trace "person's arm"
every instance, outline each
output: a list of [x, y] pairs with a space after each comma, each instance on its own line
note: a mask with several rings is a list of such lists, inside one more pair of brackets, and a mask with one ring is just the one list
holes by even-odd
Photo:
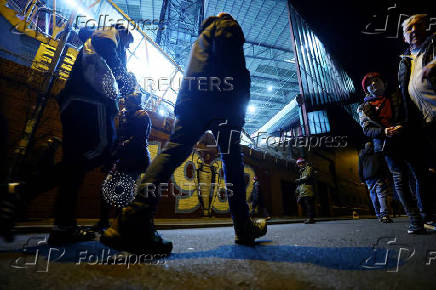
[[382, 127], [373, 120], [368, 116], [368, 112], [370, 109], [370, 104], [366, 103], [365, 103], [358, 107], [359, 121], [359, 122], [363, 130], [363, 132], [367, 137], [374, 138], [382, 138], [386, 137], [385, 132], [385, 128]]
[[109, 33], [116, 33], [111, 31], [106, 31], [106, 33], [94, 34], [91, 39], [92, 45], [97, 53], [105, 60], [107, 64], [111, 69], [114, 76], [118, 84], [119, 90], [122, 95], [127, 95], [133, 92], [135, 87], [135, 82], [122, 63], [120, 57], [117, 52], [117, 46], [118, 44], [114, 38], [115, 37]]
[[313, 170], [308, 164], [305, 169], [303, 171], [302, 175], [298, 180], [297, 178], [298, 182], [297, 184], [303, 184], [309, 181], [309, 180], [312, 176]]
[[146, 145], [150, 133], [151, 127], [151, 122], [149, 117], [146, 111], [144, 110], [137, 110], [139, 111], [135, 112], [135, 116], [134, 120], [135, 124], [133, 124], [134, 128], [133, 132], [134, 132], [133, 138], [132, 139], [132, 143], [134, 142], [138, 146], [142, 147]]

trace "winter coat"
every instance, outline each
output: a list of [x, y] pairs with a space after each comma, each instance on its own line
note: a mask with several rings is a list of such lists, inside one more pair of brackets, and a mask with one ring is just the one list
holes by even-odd
[[386, 166], [385, 161], [383, 155], [379, 152], [375, 152], [372, 150], [368, 151], [364, 149], [359, 153], [359, 177], [361, 181], [364, 181], [370, 179], [384, 176], [386, 172]]
[[296, 192], [297, 198], [308, 197], [314, 196], [313, 183], [313, 168], [308, 165], [307, 165], [302, 169], [300, 169], [300, 176], [295, 182], [297, 185]]
[[[185, 112], [191, 108], [192, 104], [199, 105], [206, 105], [215, 102], [225, 102], [231, 107], [241, 103], [240, 109], [245, 108], [242, 104], [246, 104], [249, 100], [250, 78], [250, 74], [246, 67], [243, 46], [245, 41], [243, 32], [237, 21], [229, 18], [210, 17], [203, 22], [202, 30], [197, 40], [193, 43], [190, 58], [188, 62], [187, 67], [181, 86], [176, 103], [175, 112], [177, 116]], [[217, 78], [220, 80], [214, 80], [215, 83], [220, 82], [219, 89], [215, 86], [211, 86], [212, 78]], [[198, 79], [203, 78], [200, 86]]]
[[[392, 147], [397, 146], [393, 144], [399, 143], [406, 138], [406, 129], [399, 135], [387, 138], [385, 134], [385, 128], [387, 127], [381, 124], [377, 108], [371, 104], [370, 99], [366, 98], [364, 102], [358, 107], [357, 112], [359, 116], [359, 122], [365, 136], [372, 138], [375, 152], [387, 151], [392, 149]], [[408, 124], [405, 115], [406, 115], [403, 101], [398, 91], [389, 98], [391, 104], [392, 112], [392, 118], [389, 125], [394, 126], [401, 125], [407, 128]]]

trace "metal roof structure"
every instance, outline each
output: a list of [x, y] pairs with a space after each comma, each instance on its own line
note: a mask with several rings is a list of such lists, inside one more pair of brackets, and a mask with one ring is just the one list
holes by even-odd
[[[190, 52], [191, 45], [196, 39], [199, 24], [203, 18], [199, 17], [204, 8], [204, 18], [223, 12], [228, 12], [238, 21], [244, 31], [246, 42], [244, 48], [247, 63], [247, 67], [251, 73], [251, 100], [247, 112], [245, 130], [248, 134], [252, 134], [263, 126], [295, 98], [300, 91], [296, 71], [295, 59], [291, 43], [288, 8], [286, 0], [242, 0], [238, 1], [198, 0], [114, 0], [114, 2], [134, 20], [151, 20], [157, 23], [161, 20], [164, 29], [145, 29], [145, 32], [165, 50], [180, 66], [184, 67]], [[298, 110], [293, 110], [286, 120], [286, 124], [292, 121], [298, 121]]]
[[[50, 20], [53, 14], [66, 20], [75, 11], [80, 21], [75, 22], [74, 29], [94, 25], [94, 29], [112, 25], [121, 20], [123, 25], [128, 25], [134, 38], [127, 54], [127, 68], [133, 72], [147, 97], [147, 108], [158, 112], [162, 115], [173, 117], [173, 108], [178, 92], [177, 82], [181, 79], [185, 65], [188, 60], [192, 44], [197, 38], [200, 25], [205, 18], [223, 12], [230, 13], [239, 23], [245, 35], [244, 51], [247, 67], [251, 74], [251, 99], [247, 109], [245, 128], [245, 137], [251, 136], [251, 140], [260, 133], [267, 133], [276, 136], [289, 131], [291, 135], [322, 134], [330, 133], [330, 122], [324, 105], [338, 103], [345, 107], [349, 102], [354, 89], [351, 79], [332, 58], [310, 27], [287, 0], [154, 0], [37, 0], [32, 7], [40, 6], [45, 9], [34, 10], [36, 18], [35, 26], [43, 24], [40, 30], [50, 36]], [[11, 5], [19, 7], [19, 11], [28, 17], [26, 0], [10, 0]], [[164, 79], [170, 82], [162, 90], [159, 82]], [[100, 23], [100, 19], [113, 21]], [[348, 110], [353, 113], [353, 107]]]

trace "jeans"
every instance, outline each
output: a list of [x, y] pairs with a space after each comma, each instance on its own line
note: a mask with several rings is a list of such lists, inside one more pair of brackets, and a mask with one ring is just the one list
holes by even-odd
[[[425, 166], [419, 162], [417, 158], [409, 153], [397, 151], [385, 154], [385, 159], [388, 167], [393, 177], [393, 181], [396, 192], [405, 212], [408, 216], [411, 224], [416, 226], [423, 227], [423, 220], [417, 205], [417, 202], [410, 190], [409, 183], [409, 174], [413, 174], [417, 178], [417, 182], [421, 182], [424, 175]], [[424, 182], [418, 187], [420, 192], [415, 193], [420, 195], [424, 189]], [[410, 151], [414, 149], [406, 149]]]
[[387, 199], [387, 186], [383, 178], [372, 178], [365, 180], [366, 184], [370, 193], [370, 197], [372, 201], [373, 205], [377, 218], [382, 218], [380, 217], [388, 216]]
[[181, 165], [191, 153], [194, 146], [206, 130], [211, 130], [217, 140], [223, 165], [224, 177], [227, 184], [231, 184], [227, 189], [227, 196], [232, 217], [234, 221], [244, 220], [249, 218], [249, 208], [246, 201], [246, 187], [244, 179], [244, 167], [240, 145], [240, 140], [241, 130], [244, 123], [245, 107], [241, 104], [234, 102], [201, 102], [196, 99], [196, 102], [188, 103], [184, 103], [182, 107], [177, 108], [177, 119], [175, 125], [175, 130], [166, 146], [159, 155], [155, 157], [142, 180], [136, 200], [150, 207], [153, 211], [156, 209], [159, 197], [155, 190], [153, 194], [145, 193], [146, 189], [151, 184], [157, 187], [162, 183], [167, 183], [175, 169]]

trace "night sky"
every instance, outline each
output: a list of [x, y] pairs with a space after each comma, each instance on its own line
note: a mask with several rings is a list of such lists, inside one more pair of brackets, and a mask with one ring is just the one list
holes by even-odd
[[[431, 0], [395, 1], [376, 1], [372, 0], [362, 1], [348, 1], [338, 0], [330, 1], [308, 0], [290, 0], [293, 5], [310, 24], [330, 52], [351, 76], [359, 93], [362, 93], [360, 82], [365, 73], [371, 71], [379, 71], [387, 77], [389, 84], [397, 86], [396, 82], [399, 58], [406, 47], [402, 39], [402, 29], [399, 23], [400, 14], [412, 15], [419, 13], [426, 13], [431, 17], [435, 17], [432, 27], [433, 33], [436, 28], [436, 2]], [[387, 14], [389, 17], [386, 31], [381, 31], [385, 26]], [[401, 16], [401, 22], [408, 16]], [[397, 37], [397, 27], [400, 31]], [[395, 6], [396, 8], [387, 9]]]

